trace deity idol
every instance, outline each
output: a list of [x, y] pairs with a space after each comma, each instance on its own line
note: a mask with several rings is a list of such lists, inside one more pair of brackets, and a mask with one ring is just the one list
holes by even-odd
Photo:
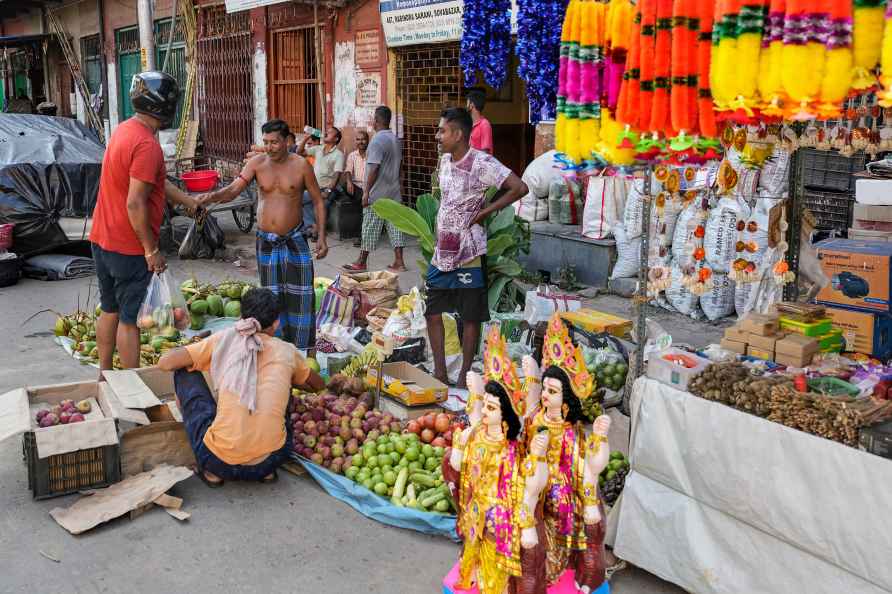
[[470, 426], [456, 435], [449, 457], [444, 459], [443, 474], [455, 494], [458, 511], [457, 531], [464, 541], [459, 567], [460, 575], [455, 590], [467, 590], [476, 585], [481, 594], [502, 594], [515, 591], [517, 578], [521, 575], [521, 548], [531, 549], [539, 543], [533, 513], [547, 480], [545, 458], [547, 438], [545, 434], [527, 440], [534, 459], [524, 462], [521, 438], [525, 405], [524, 393], [515, 368], [507, 354], [505, 342], [496, 326], [487, 335], [484, 357], [484, 378], [473, 372], [468, 373]]
[[[605, 581], [606, 562], [604, 545], [605, 527], [603, 507], [598, 494], [598, 477], [609, 461], [609, 446], [607, 440], [611, 419], [606, 415], [596, 418], [587, 437], [584, 425], [588, 422], [582, 410], [582, 402], [591, 397], [594, 390], [594, 379], [586, 368], [581, 350], [573, 344], [565, 327], [557, 314], [549, 322], [543, 349], [540, 403], [527, 414], [525, 432], [527, 438], [544, 434], [550, 436], [545, 459], [548, 468], [547, 483], [535, 511], [537, 526], [537, 546], [523, 552], [521, 594], [544, 594], [548, 585], [556, 583], [566, 569], [574, 570], [577, 589], [587, 594], [596, 591]], [[527, 461], [538, 462], [542, 459], [530, 448]]]

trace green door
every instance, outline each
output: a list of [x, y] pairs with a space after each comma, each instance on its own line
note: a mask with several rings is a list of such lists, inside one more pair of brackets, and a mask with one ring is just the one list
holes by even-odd
[[28, 97], [28, 77], [26, 72], [17, 71], [14, 75], [14, 83], [13, 96], [17, 97], [21, 96]]
[[119, 84], [120, 92], [120, 97], [119, 110], [121, 122], [133, 116], [134, 112], [129, 96], [133, 76], [140, 72], [140, 57], [138, 53], [118, 54], [118, 59], [120, 78]]

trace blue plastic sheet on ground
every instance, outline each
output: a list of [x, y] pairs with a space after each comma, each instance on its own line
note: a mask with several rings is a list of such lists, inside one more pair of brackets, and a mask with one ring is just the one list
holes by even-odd
[[458, 542], [455, 530], [457, 517], [433, 513], [422, 512], [414, 509], [394, 506], [387, 500], [373, 493], [343, 476], [331, 472], [297, 455], [293, 455], [294, 459], [300, 462], [308, 472], [328, 494], [346, 503], [362, 514], [381, 523], [437, 536], [444, 536]]

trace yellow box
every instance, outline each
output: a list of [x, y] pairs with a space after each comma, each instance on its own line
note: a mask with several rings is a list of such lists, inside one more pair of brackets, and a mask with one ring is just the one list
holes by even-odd
[[725, 338], [720, 340], [720, 346], [725, 349], [742, 355], [745, 355], [747, 351], [747, 344], [744, 342], [740, 342]]
[[596, 333], [605, 332], [617, 337], [622, 337], [629, 333], [632, 328], [632, 321], [627, 319], [591, 309], [584, 308], [571, 312], [563, 312], [559, 315], [562, 319], [573, 324], [581, 329]]
[[747, 355], [761, 359], [769, 361], [774, 361], [774, 352], [766, 350], [751, 346], [747, 346]]

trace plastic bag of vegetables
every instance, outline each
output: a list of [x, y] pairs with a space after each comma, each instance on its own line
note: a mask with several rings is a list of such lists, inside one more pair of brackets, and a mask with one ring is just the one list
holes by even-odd
[[146, 295], [140, 308], [137, 323], [139, 328], [146, 331], [152, 336], [162, 336], [171, 341], [176, 341], [179, 337], [179, 333], [189, 328], [191, 320], [190, 314], [177, 282], [173, 278], [169, 271], [153, 274]]

